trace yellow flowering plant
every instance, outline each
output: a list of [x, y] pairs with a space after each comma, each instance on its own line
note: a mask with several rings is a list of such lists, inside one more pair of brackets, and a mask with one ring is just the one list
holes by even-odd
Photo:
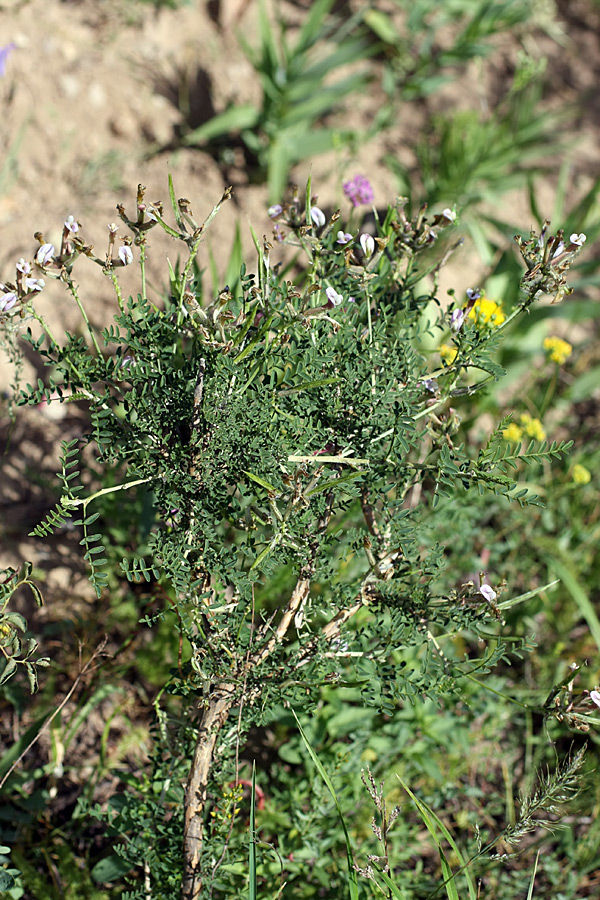
[[550, 336], [544, 339], [543, 347], [549, 360], [560, 366], [566, 362], [572, 354], [573, 348], [571, 344], [564, 340], [556, 336]]

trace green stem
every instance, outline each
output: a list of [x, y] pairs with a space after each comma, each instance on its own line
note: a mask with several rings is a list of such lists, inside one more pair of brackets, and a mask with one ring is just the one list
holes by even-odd
[[85, 323], [92, 342], [95, 348], [98, 357], [102, 357], [102, 354], [87, 314], [79, 298], [77, 289], [72, 279], [68, 276], [67, 285], [69, 290], [76, 302], [78, 306]]
[[116, 273], [113, 267], [107, 269], [108, 273], [113, 285], [118, 302], [121, 315], [125, 312], [122, 294]]
[[149, 478], [138, 479], [128, 483], [101, 489], [84, 499], [79, 499], [64, 497], [60, 498], [63, 506], [70, 507], [82, 506], [85, 515], [88, 505], [95, 499], [101, 496], [115, 492], [128, 489], [141, 484], [147, 483], [152, 480]]

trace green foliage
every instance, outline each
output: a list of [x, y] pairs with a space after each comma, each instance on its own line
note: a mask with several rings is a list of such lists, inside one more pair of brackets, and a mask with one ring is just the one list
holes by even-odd
[[238, 133], [249, 152], [257, 160], [259, 173], [267, 181], [272, 202], [283, 196], [290, 167], [296, 163], [343, 144], [349, 137], [321, 123], [348, 98], [366, 88], [368, 73], [363, 69], [332, 81], [330, 77], [342, 68], [366, 60], [373, 50], [359, 27], [361, 15], [351, 16], [345, 21], [330, 15], [334, 0], [319, 0], [311, 4], [310, 11], [294, 38], [280, 11], [276, 9], [276, 27], [272, 26], [265, 0], [259, 0], [260, 45], [254, 49], [240, 36], [240, 42], [260, 81], [262, 98], [260, 106], [248, 105], [231, 106], [185, 136], [184, 143], [192, 145], [213, 144], [220, 139]]
[[492, 52], [494, 36], [527, 24], [533, 15], [531, 9], [514, 0], [501, 0], [491, 3], [486, 0], [454, 0], [440, 4], [432, 0], [396, 0], [396, 6], [403, 12], [402, 28], [398, 26], [390, 13], [375, 8], [365, 11], [364, 22], [384, 45], [390, 73], [384, 82], [391, 97], [400, 94], [402, 99], [411, 100], [431, 95], [454, 76], [472, 60], [484, 58]]
[[[179, 639], [179, 653], [154, 705], [153, 747], [146, 772], [119, 771], [119, 788], [103, 809], [88, 793], [77, 812], [102, 820], [110, 846], [92, 870], [99, 884], [122, 877], [132, 890], [126, 897], [197, 898], [208, 883], [216, 898], [237, 895], [248, 887], [247, 834], [236, 811], [241, 748], [251, 731], [268, 727], [290, 708], [316, 715], [325, 692], [349, 691], [348, 704], [327, 726], [347, 773], [354, 771], [376, 723], [380, 735], [399, 710], [425, 723], [424, 702], [452, 697], [530, 650], [531, 642], [505, 628], [497, 595], [509, 589], [498, 574], [476, 578], [459, 558], [485, 514], [538, 502], [520, 474], [560, 459], [570, 445], [567, 440], [531, 443], [523, 450], [503, 444], [504, 413], [479, 441], [463, 440], [455, 403], [476, 406], [478, 397], [505, 374], [496, 357], [505, 331], [524, 318], [544, 290], [559, 298], [569, 291], [565, 277], [581, 246], [568, 240], [558, 263], [552, 253], [564, 236], [518, 238], [526, 270], [518, 302], [506, 317], [478, 315], [475, 294], [444, 309], [438, 297], [438, 272], [453, 248], [454, 216], [448, 211], [410, 216], [402, 199], [375, 223], [375, 233], [338, 243], [339, 212], [328, 217], [314, 205], [310, 183], [302, 199], [295, 193], [276, 216], [277, 236], [299, 254], [293, 281], [283, 272], [270, 242], [256, 240], [258, 259], [253, 273], [242, 263], [239, 278], [206, 300], [198, 283], [196, 256], [207, 228], [229, 191], [200, 225], [169, 185], [174, 221], [169, 225], [161, 205], [147, 206], [140, 186], [135, 219], [119, 208], [141, 262], [140, 292], [124, 300], [117, 273], [127, 254], [101, 261], [79, 236], [65, 236], [60, 254], [44, 268], [47, 275], [58, 274], [81, 308], [83, 332], [57, 343], [28, 294], [20, 297], [22, 311], [42, 327], [46, 336], [26, 338], [52, 369], [52, 380], [21, 391], [20, 403], [38, 403], [42, 397], [85, 400], [90, 424], [79, 439], [62, 443], [61, 502], [34, 533], [46, 538], [71, 515], [98, 597], [119, 586], [119, 569], [130, 591], [143, 588], [151, 599], [138, 616], [163, 639], [165, 623]], [[298, 808], [271, 810], [273, 834], [263, 858], [253, 854], [251, 891], [284, 876], [306, 886], [304, 897], [358, 892], [351, 833], [344, 817], [344, 800], [316, 751], [318, 742], [303, 723], [300, 743], [279, 751], [283, 763], [306, 766], [311, 775], [297, 786]], [[72, 271], [81, 256], [100, 265], [115, 287], [117, 307], [112, 323], [97, 331], [79, 301]], [[145, 253], [154, 227], [181, 241], [188, 255], [176, 270], [169, 266], [170, 292], [162, 305], [151, 304], [146, 294]], [[91, 492], [81, 484], [82, 447], [91, 447], [103, 486]], [[323, 832], [321, 806], [333, 800], [343, 825], [338, 835]], [[419, 807], [438, 843], [451, 832], [428, 804]], [[440, 364], [423, 348], [451, 336], [456, 354]], [[319, 830], [323, 859], [310, 879], [311, 828]], [[120, 531], [103, 520], [115, 502], [129, 508]], [[562, 705], [561, 684], [545, 712], [579, 719]], [[441, 854], [441, 884], [450, 885], [452, 860]], [[425, 772], [437, 778], [422, 746], [413, 750]], [[298, 843], [293, 867], [284, 862], [286, 841]], [[336, 844], [344, 848], [344, 866], [325, 855]], [[308, 781], [320, 802], [307, 808]], [[529, 805], [537, 810], [552, 793], [549, 789]], [[457, 510], [468, 522], [456, 530]]]

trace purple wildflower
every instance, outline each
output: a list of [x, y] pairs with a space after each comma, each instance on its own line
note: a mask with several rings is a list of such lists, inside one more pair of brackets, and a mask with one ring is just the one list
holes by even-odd
[[269, 217], [274, 218], [278, 216], [283, 212], [283, 208], [281, 204], [276, 204], [269, 207], [267, 212], [268, 212]]
[[73, 233], [77, 233], [79, 229], [79, 225], [73, 216], [69, 215], [64, 223], [64, 227], [66, 231]]
[[6, 70], [6, 63], [9, 56], [12, 51], [16, 49], [16, 45], [14, 43], [10, 43], [0, 48], [0, 77], [4, 77]]
[[489, 603], [493, 602], [496, 598], [496, 593], [490, 585], [484, 584], [480, 588], [479, 592]]
[[454, 309], [451, 315], [451, 322], [450, 326], [451, 330], [457, 333], [461, 330], [464, 320], [464, 310], [459, 308], [458, 309]]
[[354, 207], [361, 205], [369, 205], [373, 203], [374, 199], [374, 195], [372, 187], [368, 179], [364, 176], [359, 174], [352, 179], [343, 183], [343, 191], [345, 195], [350, 201]]
[[50, 243], [43, 243], [40, 247], [36, 254], [36, 261], [39, 266], [44, 267], [48, 265], [52, 261], [56, 251], [54, 245]]
[[43, 279], [38, 279], [31, 277], [27, 277], [25, 280], [25, 286], [27, 291], [30, 292], [41, 291], [45, 287], [45, 283]]
[[329, 303], [335, 307], [339, 305], [343, 302], [343, 295], [339, 294], [333, 287], [328, 287], [325, 292], [328, 299]]
[[0, 312], [7, 312], [18, 302], [18, 298], [15, 292], [11, 291], [3, 294], [0, 298]]
[[467, 289], [466, 294], [470, 301], [474, 302], [481, 297], [481, 291], [478, 287], [474, 289]]
[[336, 243], [343, 245], [349, 243], [352, 239], [352, 234], [344, 232], [345, 231], [339, 230], [337, 236]]

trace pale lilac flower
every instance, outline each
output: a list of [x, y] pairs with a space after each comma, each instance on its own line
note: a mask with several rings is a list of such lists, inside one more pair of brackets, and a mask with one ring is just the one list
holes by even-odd
[[132, 264], [133, 260], [133, 253], [130, 246], [124, 245], [119, 248], [118, 255], [124, 266]]
[[6, 70], [6, 64], [8, 57], [13, 50], [17, 49], [15, 44], [12, 42], [0, 48], [0, 77], [4, 77]]
[[25, 279], [25, 287], [28, 292], [41, 291], [45, 287], [45, 283], [43, 279], [38, 279], [30, 277]]
[[42, 267], [46, 266], [52, 261], [56, 251], [54, 245], [50, 243], [43, 243], [40, 247], [36, 255], [36, 263]]
[[375, 247], [375, 242], [373, 237], [369, 234], [361, 234], [359, 240], [363, 253], [365, 257], [369, 258], [373, 255]]
[[13, 307], [14, 307], [18, 300], [16, 293], [12, 291], [7, 292], [0, 296], [0, 312], [7, 312]]
[[326, 219], [325, 215], [321, 209], [315, 206], [311, 208], [310, 214], [313, 222], [317, 227], [322, 227], [326, 224]]
[[440, 215], [450, 223], [453, 223], [456, 219], [456, 212], [449, 208], [445, 208]]
[[461, 330], [464, 320], [464, 309], [454, 309], [451, 315], [451, 322], [450, 326], [451, 330], [457, 333]]
[[267, 212], [268, 212], [269, 217], [274, 218], [278, 216], [283, 212], [283, 208], [281, 204], [276, 204], [269, 207]]
[[436, 395], [438, 388], [438, 381], [434, 378], [427, 378], [423, 379], [421, 383], [426, 390]]
[[348, 298], [348, 302], [353, 303], [357, 302], [356, 301], [356, 298], [353, 296], [349, 296]]
[[584, 242], [588, 239], [584, 233], [575, 234], [571, 234], [569, 239], [571, 244], [578, 246], [582, 246]]
[[158, 213], [156, 209], [152, 206], [148, 206], [146, 210], [146, 214], [149, 220], [154, 221], [154, 222], [158, 221], [157, 217]]
[[23, 274], [28, 275], [31, 271], [31, 265], [22, 258], [20, 258], [16, 265], [16, 269]]
[[79, 225], [73, 216], [69, 215], [65, 221], [64, 226], [66, 230], [72, 233], [77, 233], [79, 229]]
[[600, 693], [596, 690], [592, 690], [590, 693], [590, 698], [596, 705], [600, 707]]
[[481, 297], [481, 290], [478, 288], [474, 289], [466, 289], [466, 293], [470, 301], [475, 301]]
[[552, 256], [552, 259], [554, 259], [561, 255], [563, 253], [565, 249], [565, 245], [563, 241], [560, 241], [555, 250]]
[[345, 195], [350, 201], [354, 207], [361, 205], [369, 205], [373, 203], [374, 199], [374, 195], [372, 187], [368, 179], [364, 176], [359, 174], [352, 179], [343, 183], [343, 191]]
[[352, 234], [345, 232], [341, 230], [337, 234], [337, 238], [336, 243], [343, 245], [349, 243], [352, 239]]
[[489, 603], [493, 602], [496, 598], [496, 593], [488, 584], [483, 584], [480, 588], [479, 592]]
[[334, 306], [340, 305], [343, 301], [343, 296], [339, 293], [332, 287], [328, 287], [325, 291], [327, 297], [330, 303]]

